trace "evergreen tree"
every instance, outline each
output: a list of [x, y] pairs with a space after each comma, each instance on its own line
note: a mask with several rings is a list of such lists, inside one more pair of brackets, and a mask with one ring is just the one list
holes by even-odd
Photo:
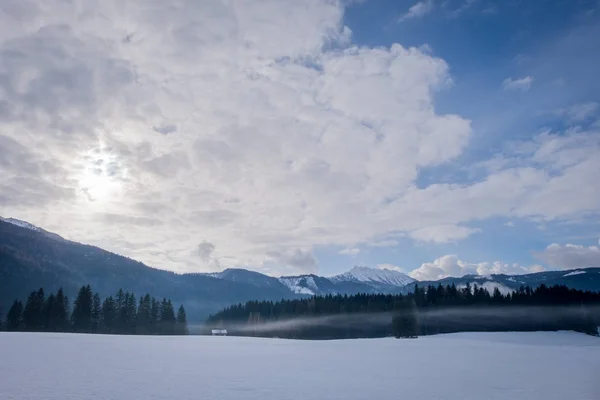
[[161, 305], [156, 298], [152, 297], [151, 300], [151, 304], [149, 322], [148, 324], [149, 328], [150, 334], [159, 334], [159, 326], [161, 311]]
[[140, 297], [140, 300], [137, 312], [136, 327], [136, 333], [138, 334], [147, 335], [152, 333], [150, 324], [151, 316], [151, 307], [152, 307], [150, 294], [146, 294], [145, 296]]
[[23, 305], [21, 301], [15, 300], [12, 305], [7, 314], [6, 319], [5, 329], [8, 331], [18, 331], [22, 330], [23, 326]]
[[100, 327], [100, 331], [103, 333], [107, 333], [109, 334], [117, 332], [116, 326], [117, 324], [118, 312], [115, 301], [111, 295], [103, 302], [101, 310]]
[[182, 304], [180, 306], [177, 313], [176, 328], [176, 333], [179, 335], [188, 335], [189, 333], [187, 322], [187, 318], [185, 310]]
[[45, 317], [44, 319], [44, 308], [45, 298], [43, 288], [41, 288], [37, 291], [32, 292], [29, 296], [23, 312], [23, 326], [26, 331], [42, 331], [44, 328]]
[[56, 330], [52, 312], [56, 299], [55, 295], [51, 293], [46, 300], [44, 304], [43, 312], [44, 320], [44, 331], [55, 332]]
[[59, 332], [65, 332], [69, 330], [69, 301], [67, 296], [65, 296], [62, 286], [58, 291], [55, 297], [54, 301], [50, 310], [50, 318], [52, 322], [54, 329]]
[[173, 306], [171, 300], [168, 300], [165, 298], [162, 299], [161, 306], [159, 329], [160, 334], [165, 335], [171, 335], [175, 334], [175, 330], [176, 318]]
[[397, 338], [409, 338], [418, 336], [418, 318], [417, 307], [414, 299], [397, 302], [392, 320], [392, 325], [394, 336]]
[[82, 286], [79, 291], [77, 297], [74, 302], [73, 312], [71, 318], [72, 325], [75, 332], [88, 333], [92, 331], [92, 317], [93, 295], [90, 285]]
[[137, 306], [136, 301], [134, 293], [126, 293], [125, 297], [124, 310], [124, 333], [129, 334], [136, 334], [136, 328]]
[[99, 294], [95, 293], [92, 300], [91, 319], [91, 332], [95, 333], [99, 332], [100, 327], [101, 315], [101, 299]]

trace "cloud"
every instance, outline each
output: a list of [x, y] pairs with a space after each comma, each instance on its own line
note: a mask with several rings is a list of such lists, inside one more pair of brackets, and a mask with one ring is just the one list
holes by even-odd
[[560, 109], [556, 111], [557, 115], [566, 117], [569, 121], [577, 123], [585, 121], [597, 115], [600, 110], [600, 104], [596, 102], [589, 102], [587, 103], [582, 103], [573, 105], [569, 107]]
[[159, 133], [164, 134], [169, 134], [175, 132], [176, 132], [177, 128], [175, 125], [171, 124], [165, 124], [167, 125], [162, 125], [153, 127], [153, 130]]
[[272, 251], [267, 254], [271, 259], [272, 263], [277, 264], [284, 267], [284, 271], [287, 271], [282, 275], [287, 275], [300, 272], [305, 273], [317, 273], [317, 260], [310, 250], [298, 249], [288, 251]]
[[368, 246], [373, 247], [393, 247], [398, 245], [399, 243], [397, 240], [389, 239], [387, 240], [374, 241], [367, 244]]
[[448, 14], [447, 12], [449, 18], [456, 18], [477, 4], [478, 0], [464, 0], [459, 6], [454, 9], [448, 11]]
[[409, 233], [409, 236], [417, 240], [428, 242], [445, 243], [466, 238], [473, 233], [479, 231], [476, 229], [460, 226], [452, 225], [441, 225], [439, 226], [432, 226], [415, 230]]
[[355, 256], [360, 253], [360, 249], [358, 248], [347, 248], [342, 250], [337, 254], [346, 255]]
[[592, 267], [600, 267], [600, 247], [596, 246], [591, 246], [587, 247], [580, 245], [567, 244], [563, 246], [559, 244], [553, 243], [547, 247], [544, 251], [534, 253], [534, 256], [552, 267], [562, 269], [570, 269]]
[[203, 241], [205, 242], [200, 243], [197, 248], [198, 254], [200, 258], [206, 261], [208, 261], [213, 253], [215, 249], [215, 245], [209, 242]]
[[529, 91], [533, 82], [533, 78], [531, 76], [527, 76], [520, 79], [506, 78], [503, 82], [503, 88], [506, 90], [519, 90], [525, 92]]
[[405, 21], [409, 19], [420, 18], [432, 12], [434, 8], [434, 4], [433, 0], [423, 0], [425, 1], [420, 1], [411, 6], [406, 13], [399, 18], [399, 22]]
[[534, 265], [526, 267], [518, 264], [507, 264], [499, 261], [489, 262], [471, 263], [459, 260], [456, 255], [447, 255], [439, 258], [430, 263], [424, 263], [418, 268], [408, 274], [413, 278], [420, 281], [429, 280], [437, 280], [449, 277], [460, 277], [466, 275], [515, 274], [524, 274], [544, 271], [543, 267], [539, 265]]
[[31, 1], [31, 7], [5, 9], [0, 15], [0, 202], [3, 214], [26, 220], [69, 239], [102, 246], [156, 267], [180, 272], [213, 269], [217, 260], [221, 267], [246, 267], [276, 274], [316, 272], [319, 264], [313, 249], [322, 247], [351, 248], [358, 243], [394, 245], [393, 238], [403, 237], [436, 243], [458, 241], [478, 232], [477, 223], [489, 218], [522, 218], [549, 221], [572, 221], [600, 213], [597, 173], [600, 168], [598, 130], [547, 132], [498, 152], [499, 167], [470, 182], [455, 180], [418, 185], [422, 172], [462, 159], [472, 134], [470, 121], [458, 115], [440, 113], [435, 107], [435, 94], [451, 81], [447, 63], [423, 48], [408, 48], [399, 44], [376, 48], [354, 45], [350, 30], [343, 25], [344, 5], [332, 0], [215, 2], [183, 1], [173, 5], [158, 0], [132, 1], [125, 7], [113, 0], [81, 3], [81, 8], [65, 9], [61, 0]]
[[515, 223], [511, 221], [507, 221], [509, 222], [504, 223], [504, 226], [511, 227], [515, 227]]

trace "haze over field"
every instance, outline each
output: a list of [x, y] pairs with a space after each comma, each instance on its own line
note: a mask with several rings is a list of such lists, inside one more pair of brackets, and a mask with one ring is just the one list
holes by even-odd
[[223, 337], [144, 337], [70, 334], [0, 333], [0, 375], [6, 377], [0, 387], [0, 398], [7, 400], [25, 400], [174, 399], [181, 400], [201, 398], [275, 400], [347, 400], [415, 398], [423, 399], [476, 400], [536, 399], [551, 400], [595, 400], [599, 398], [600, 339], [571, 332], [547, 333], [472, 333], [441, 335], [410, 340], [385, 339], [333, 341], [301, 341]]

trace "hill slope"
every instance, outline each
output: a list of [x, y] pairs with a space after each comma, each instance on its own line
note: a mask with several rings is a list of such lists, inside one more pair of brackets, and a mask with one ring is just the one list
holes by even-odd
[[210, 314], [232, 304], [254, 300], [281, 300], [316, 295], [370, 293], [381, 293], [392, 294], [411, 291], [417, 283], [422, 286], [437, 283], [464, 285], [468, 283], [482, 285], [491, 290], [497, 286], [506, 291], [518, 289], [522, 285], [538, 286], [543, 283], [547, 285], [562, 284], [578, 289], [600, 291], [600, 267], [574, 271], [553, 271], [517, 276], [501, 275], [448, 278], [434, 282], [416, 282], [406, 275], [396, 271], [356, 267], [343, 274], [328, 278], [315, 275], [305, 275], [276, 278], [243, 269], [230, 269], [217, 273], [178, 274], [150, 267], [134, 260], [95, 247], [66, 240], [54, 233], [46, 231], [24, 221], [0, 218], [0, 312], [5, 313], [15, 298], [25, 299], [31, 290], [41, 287], [49, 291], [56, 291], [61, 285], [72, 300], [80, 285], [89, 284], [103, 296], [114, 294], [119, 288], [141, 295], [148, 292], [155, 296], [172, 298], [175, 303], [183, 303], [187, 309], [190, 322], [200, 321]]
[[233, 281], [203, 274], [186, 274], [182, 275], [149, 267], [137, 261], [94, 247], [64, 240], [59, 240], [40, 231], [0, 221], [0, 302], [5, 312], [12, 301], [16, 298], [26, 299], [28, 293], [35, 288], [44, 287], [45, 290], [55, 291], [62, 285], [71, 299], [81, 285], [88, 283], [103, 296], [113, 294], [120, 288], [127, 291], [132, 291], [139, 295], [148, 292], [158, 297], [170, 297], [174, 302], [185, 304], [190, 321], [199, 321], [211, 312], [231, 304], [256, 299], [276, 300], [295, 296], [282, 285], [269, 288], [243, 281]]

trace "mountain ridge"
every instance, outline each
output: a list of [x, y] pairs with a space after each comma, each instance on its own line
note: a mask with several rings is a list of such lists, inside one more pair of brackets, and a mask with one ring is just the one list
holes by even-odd
[[184, 303], [191, 321], [201, 321], [209, 314], [230, 305], [253, 300], [277, 300], [298, 298], [316, 295], [371, 293], [398, 294], [413, 291], [415, 285], [425, 286], [431, 284], [481, 285], [491, 290], [497, 286], [505, 290], [516, 290], [521, 285], [538, 286], [543, 283], [548, 285], [563, 284], [576, 289], [600, 291], [600, 268], [590, 268], [573, 270], [551, 271], [525, 275], [504, 275], [451, 277], [436, 281], [419, 282], [398, 271], [357, 266], [344, 273], [330, 277], [307, 275], [273, 277], [254, 271], [238, 268], [230, 268], [220, 272], [179, 274], [151, 267], [142, 263], [97, 247], [66, 240], [57, 235], [20, 220], [1, 218], [0, 223], [0, 311], [5, 313], [15, 298], [25, 300], [30, 291], [41, 287], [49, 291], [56, 291], [61, 285], [72, 299], [80, 285], [89, 284], [103, 296], [114, 294], [119, 288], [141, 295], [149, 293], [158, 297], [170, 297], [177, 303]]

